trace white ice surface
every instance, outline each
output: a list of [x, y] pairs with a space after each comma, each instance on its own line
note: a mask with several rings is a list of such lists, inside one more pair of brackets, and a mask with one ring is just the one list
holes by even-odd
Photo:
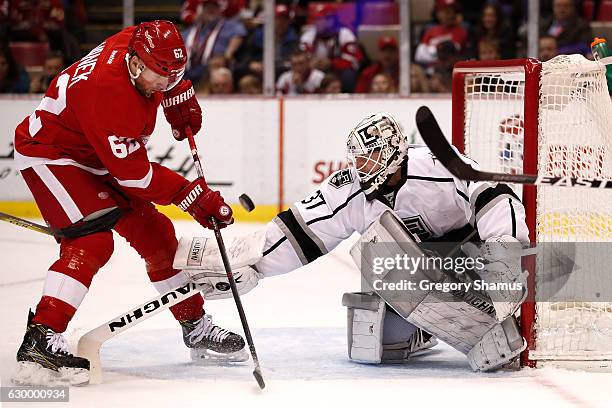
[[[438, 345], [432, 353], [401, 366], [370, 366], [351, 363], [347, 360], [346, 341], [346, 310], [340, 305], [343, 292], [359, 290], [359, 277], [348, 254], [349, 247], [346, 243], [326, 257], [295, 272], [261, 281], [259, 287], [242, 298], [268, 386], [260, 392], [252, 376], [251, 361], [228, 367], [193, 366], [182, 342], [179, 327], [168, 311], [155, 316], [105, 344], [102, 350], [104, 381], [101, 385], [70, 388], [70, 406], [91, 407], [223, 407], [368, 406], [451, 407], [611, 407], [612, 374], [543, 369], [488, 374], [472, 373], [464, 356], [445, 345]], [[1, 222], [0, 227], [1, 269], [0, 278], [0, 309], [2, 314], [0, 368], [1, 386], [9, 386], [11, 373], [15, 368], [15, 354], [23, 335], [29, 306], [34, 307], [39, 299], [46, 270], [58, 255], [58, 247], [50, 237]], [[96, 276], [89, 293], [65, 333], [74, 351], [79, 336], [94, 327], [157, 295], [148, 281], [142, 261], [122, 238], [116, 236], [114, 254], [110, 261]], [[239, 319], [232, 300], [207, 302], [206, 309], [219, 325], [241, 332]], [[201, 229], [193, 222], [176, 222], [177, 235], [201, 235]], [[262, 226], [254, 224], [238, 224], [224, 230], [224, 234], [240, 234]], [[44, 404], [3, 404], [21, 407]]]

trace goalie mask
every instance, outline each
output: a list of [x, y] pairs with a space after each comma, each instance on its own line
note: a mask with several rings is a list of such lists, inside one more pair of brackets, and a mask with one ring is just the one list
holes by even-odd
[[408, 143], [399, 126], [393, 117], [384, 111], [370, 116], [364, 119], [350, 132], [347, 144], [347, 158], [350, 166], [355, 168], [362, 187], [368, 200], [372, 200], [379, 194], [381, 189], [400, 167], [407, 154]]

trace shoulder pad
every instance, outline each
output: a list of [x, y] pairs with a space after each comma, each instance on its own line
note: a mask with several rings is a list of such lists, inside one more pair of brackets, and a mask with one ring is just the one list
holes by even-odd
[[353, 174], [349, 168], [335, 172], [330, 178], [328, 182], [330, 186], [334, 187], [334, 188], [338, 189], [346, 185], [352, 184], [354, 180]]

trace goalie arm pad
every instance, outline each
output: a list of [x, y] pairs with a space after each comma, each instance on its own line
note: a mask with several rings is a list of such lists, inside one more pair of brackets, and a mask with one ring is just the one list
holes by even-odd
[[265, 276], [271, 276], [289, 272], [309, 263], [326, 254], [355, 232], [362, 232], [384, 209], [384, 205], [376, 206], [367, 203], [353, 169], [344, 169], [334, 173], [320, 185], [318, 189], [308, 197], [292, 205], [289, 209], [278, 214], [266, 227], [266, 241], [263, 258], [256, 264], [256, 268]]
[[[529, 242], [529, 233], [525, 218], [525, 210], [521, 201], [511, 187], [506, 184], [483, 181], [467, 181], [458, 179], [445, 169], [449, 176], [453, 177], [457, 193], [456, 202], [464, 210], [467, 221], [477, 229], [481, 239], [485, 240], [491, 237], [509, 235], [523, 242]], [[472, 160], [462, 155], [460, 157], [468, 164], [474, 168], [480, 170], [480, 166]]]

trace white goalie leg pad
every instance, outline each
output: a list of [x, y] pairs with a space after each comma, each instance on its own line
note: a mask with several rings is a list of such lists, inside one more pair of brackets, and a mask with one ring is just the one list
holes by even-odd
[[383, 348], [382, 344], [383, 334], [383, 323], [386, 311], [386, 306], [384, 301], [377, 295], [373, 293], [344, 293], [342, 300], [342, 304], [347, 307], [347, 330], [348, 352], [349, 359], [363, 363], [379, 364], [382, 360]]
[[493, 326], [473, 348], [467, 354], [468, 360], [473, 370], [478, 371], [489, 371], [497, 369], [514, 360], [527, 346], [525, 339], [521, 335], [518, 325], [514, 316], [510, 316], [504, 321]]
[[[416, 326], [434, 335], [462, 353], [467, 354], [483, 337], [492, 327], [498, 323], [493, 305], [488, 297], [465, 286], [461, 289], [449, 290], [434, 290], [429, 287], [421, 288], [421, 282], [433, 283], [448, 287], [461, 284], [466, 285], [448, 274], [436, 269], [391, 269], [379, 274], [373, 273], [376, 258], [394, 258], [398, 255], [406, 255], [410, 258], [428, 258], [417, 244], [400, 219], [388, 210], [362, 235], [362, 241], [354, 246], [351, 251], [354, 260], [359, 266], [364, 279], [385, 302], [402, 317]], [[394, 291], [376, 290], [387, 283], [410, 282], [414, 283], [414, 289]]]
[[375, 293], [359, 293], [344, 293], [342, 300], [342, 304], [347, 307], [347, 334], [349, 359], [357, 362], [373, 364], [386, 363], [404, 363], [412, 356], [422, 354], [437, 344], [436, 338], [423, 330], [411, 324], [395, 313], [386, 311], [386, 303]]
[[[203, 295], [208, 300], [231, 298], [231, 291], [217, 243], [214, 238], [200, 237], [182, 237], [179, 242], [173, 265], [174, 269], [181, 269], [193, 283], [201, 284]], [[229, 237], [225, 239], [226, 250], [238, 291], [241, 295], [246, 293], [254, 288], [263, 276], [252, 266], [262, 258], [265, 241], [265, 230], [260, 230], [249, 234], [236, 237]]]

